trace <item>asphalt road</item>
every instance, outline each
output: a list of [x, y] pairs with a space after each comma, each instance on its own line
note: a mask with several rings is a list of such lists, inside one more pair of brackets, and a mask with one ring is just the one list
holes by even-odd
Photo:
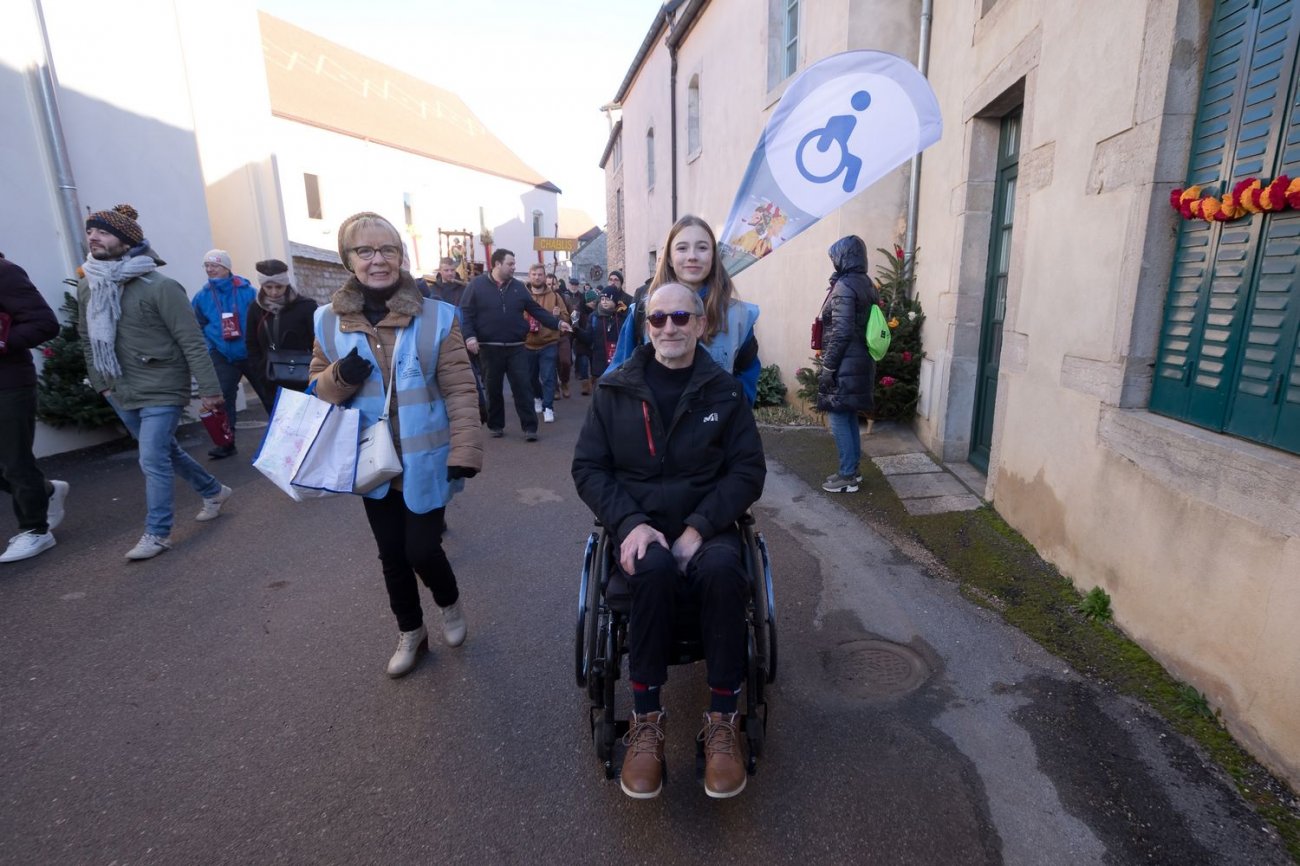
[[[122, 559], [141, 532], [144, 487], [131, 451], [47, 460], [52, 475], [73, 483], [58, 547], [34, 560], [0, 567], [0, 862], [9, 864], [262, 863], [699, 863], [703, 862], [963, 864], [1269, 864], [1290, 862], [1262, 823], [1186, 743], [1134, 704], [1098, 689], [849, 516], [829, 496], [781, 470], [779, 432], [769, 432], [769, 483], [756, 513], [773, 554], [781, 644], [766, 755], [741, 797], [711, 801], [693, 778], [694, 739], [706, 700], [701, 667], [675, 668], [667, 688], [669, 784], [658, 801], [633, 802], [602, 776], [589, 735], [585, 697], [571, 677], [579, 562], [591, 520], [569, 481], [570, 460], [586, 399], [557, 402], [558, 423], [543, 426], [541, 442], [526, 444], [512, 419], [505, 440], [487, 440], [486, 468], [451, 505], [446, 545], [460, 581], [470, 637], [459, 650], [436, 645], [411, 675], [395, 682], [383, 674], [397, 635], [360, 503], [350, 497], [294, 504], [249, 466], [255, 431], [243, 431], [241, 457], [209, 465], [236, 491], [218, 521], [196, 524], [197, 496], [179, 488], [175, 549], [143, 564]], [[930, 676], [905, 698], [872, 696], [873, 669], [857, 651], [873, 638], [904, 644], [926, 661]], [[201, 430], [187, 429], [182, 443], [201, 456]], [[6, 509], [0, 529], [15, 530]]]

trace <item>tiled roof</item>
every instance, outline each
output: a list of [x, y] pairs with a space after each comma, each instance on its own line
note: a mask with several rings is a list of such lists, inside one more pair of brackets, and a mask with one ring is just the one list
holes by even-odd
[[456, 95], [261, 11], [259, 15], [272, 115], [385, 145], [430, 158], [519, 181], [558, 193], [559, 189], [531, 168], [491, 133]]

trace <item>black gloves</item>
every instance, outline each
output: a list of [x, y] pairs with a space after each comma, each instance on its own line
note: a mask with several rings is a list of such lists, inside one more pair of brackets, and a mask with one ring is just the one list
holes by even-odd
[[457, 466], [451, 465], [447, 467], [447, 481], [453, 481], [459, 479], [466, 479], [471, 478], [478, 474], [478, 470], [470, 467]]
[[373, 368], [373, 364], [366, 359], [359, 356], [355, 346], [349, 353], [337, 362], [337, 374], [342, 382], [349, 385], [360, 385], [368, 378]]

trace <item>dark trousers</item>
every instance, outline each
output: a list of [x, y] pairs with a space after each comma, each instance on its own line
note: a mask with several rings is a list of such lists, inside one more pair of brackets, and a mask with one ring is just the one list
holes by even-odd
[[573, 354], [572, 350], [574, 341], [571, 335], [566, 333], [560, 338], [557, 362], [557, 373], [560, 386], [564, 388], [568, 387], [571, 378]]
[[364, 509], [377, 545], [390, 605], [401, 631], [412, 631], [424, 624], [416, 576], [429, 588], [438, 607], [449, 607], [459, 599], [455, 575], [441, 544], [444, 527], [445, 507], [422, 514], [413, 513], [407, 508], [401, 491], [391, 490], [381, 499], [363, 498]]
[[231, 361], [219, 352], [210, 349], [209, 354], [212, 360], [222, 391], [222, 395], [225, 401], [225, 409], [230, 422], [231, 430], [235, 432], [236, 414], [236, 397], [240, 379], [247, 378], [264, 407], [274, 401], [274, 390], [268, 392], [268, 386], [257, 362], [247, 358], [237, 361]]
[[528, 353], [524, 346], [485, 345], [480, 343], [479, 352], [483, 373], [488, 405], [487, 427], [492, 430], [504, 430], [505, 422], [503, 380], [508, 377], [515, 407], [524, 432], [536, 432], [538, 422], [533, 406], [533, 392], [531, 383]]
[[745, 611], [749, 593], [738, 533], [734, 530], [706, 540], [688, 564], [685, 576], [679, 572], [670, 550], [656, 544], [651, 546], [627, 579], [631, 592], [631, 609], [628, 626], [629, 676], [635, 682], [657, 687], [667, 682], [667, 668], [673, 642], [675, 616], [684, 596], [698, 600], [700, 625], [709, 686], [735, 691], [745, 679], [747, 631]]
[[38, 391], [34, 385], [20, 388], [0, 390], [0, 491], [11, 494], [19, 532], [33, 531], [42, 534], [48, 531], [47, 516], [48, 502], [53, 489], [37, 465], [33, 453]]

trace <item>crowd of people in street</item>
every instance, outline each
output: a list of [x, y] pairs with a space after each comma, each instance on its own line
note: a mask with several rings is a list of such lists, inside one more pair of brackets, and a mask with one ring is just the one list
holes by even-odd
[[[385, 672], [394, 679], [410, 672], [430, 644], [418, 587], [423, 582], [439, 610], [444, 644], [459, 647], [468, 633], [457, 577], [442, 544], [449, 502], [484, 466], [485, 438], [506, 436], [505, 379], [525, 441], [537, 441], [539, 425], [554, 422], [556, 399], [572, 399], [571, 378], [591, 401], [574, 453], [572, 473], [578, 494], [616, 540], [616, 566], [631, 589], [628, 654], [634, 708], [621, 777], [622, 790], [638, 800], [656, 796], [662, 788], [666, 716], [661, 700], [680, 595], [695, 594], [710, 694], [702, 728], [707, 794], [734, 797], [747, 780], [736, 704], [744, 676], [747, 581], [736, 523], [761, 496], [766, 462], [751, 408], [758, 381], [757, 306], [737, 299], [709, 224], [687, 215], [671, 226], [654, 277], [629, 296], [617, 270], [599, 290], [559, 278], [534, 263], [521, 283], [512, 250], [496, 248], [487, 271], [463, 284], [451, 259], [443, 259], [433, 280], [413, 278], [399, 230], [377, 212], [353, 214], [338, 229], [338, 253], [349, 275], [324, 307], [296, 292], [284, 261], [257, 262], [258, 286], [236, 273], [229, 253], [214, 248], [202, 260], [207, 280], [191, 301], [182, 285], [158, 271], [165, 263], [146, 238], [133, 207], [122, 205], [86, 218], [87, 257], [76, 296], [88, 382], [108, 402], [138, 445], [147, 503], [143, 534], [125, 557], [146, 560], [171, 549], [176, 476], [198, 493], [200, 523], [218, 518], [233, 491], [181, 448], [175, 436], [195, 385], [204, 412], [224, 413], [233, 432], [238, 387], [245, 378], [269, 414], [282, 387], [359, 411], [363, 440], [377, 431], [390, 442], [397, 465], [360, 495], [399, 635]], [[20, 267], [0, 257], [0, 489], [11, 494], [19, 528], [0, 561], [28, 559], [49, 549], [65, 512], [69, 483], [44, 478], [32, 454], [37, 402], [31, 350], [58, 333], [58, 321]], [[851, 235], [830, 248], [833, 276], [820, 315], [827, 340], [817, 406], [828, 413], [840, 461], [825, 490], [849, 493], [860, 480], [856, 413], [870, 409], [874, 366], [863, 339], [866, 315], [877, 299], [866, 273], [865, 243]], [[214, 462], [239, 453], [232, 435], [207, 453]]]

